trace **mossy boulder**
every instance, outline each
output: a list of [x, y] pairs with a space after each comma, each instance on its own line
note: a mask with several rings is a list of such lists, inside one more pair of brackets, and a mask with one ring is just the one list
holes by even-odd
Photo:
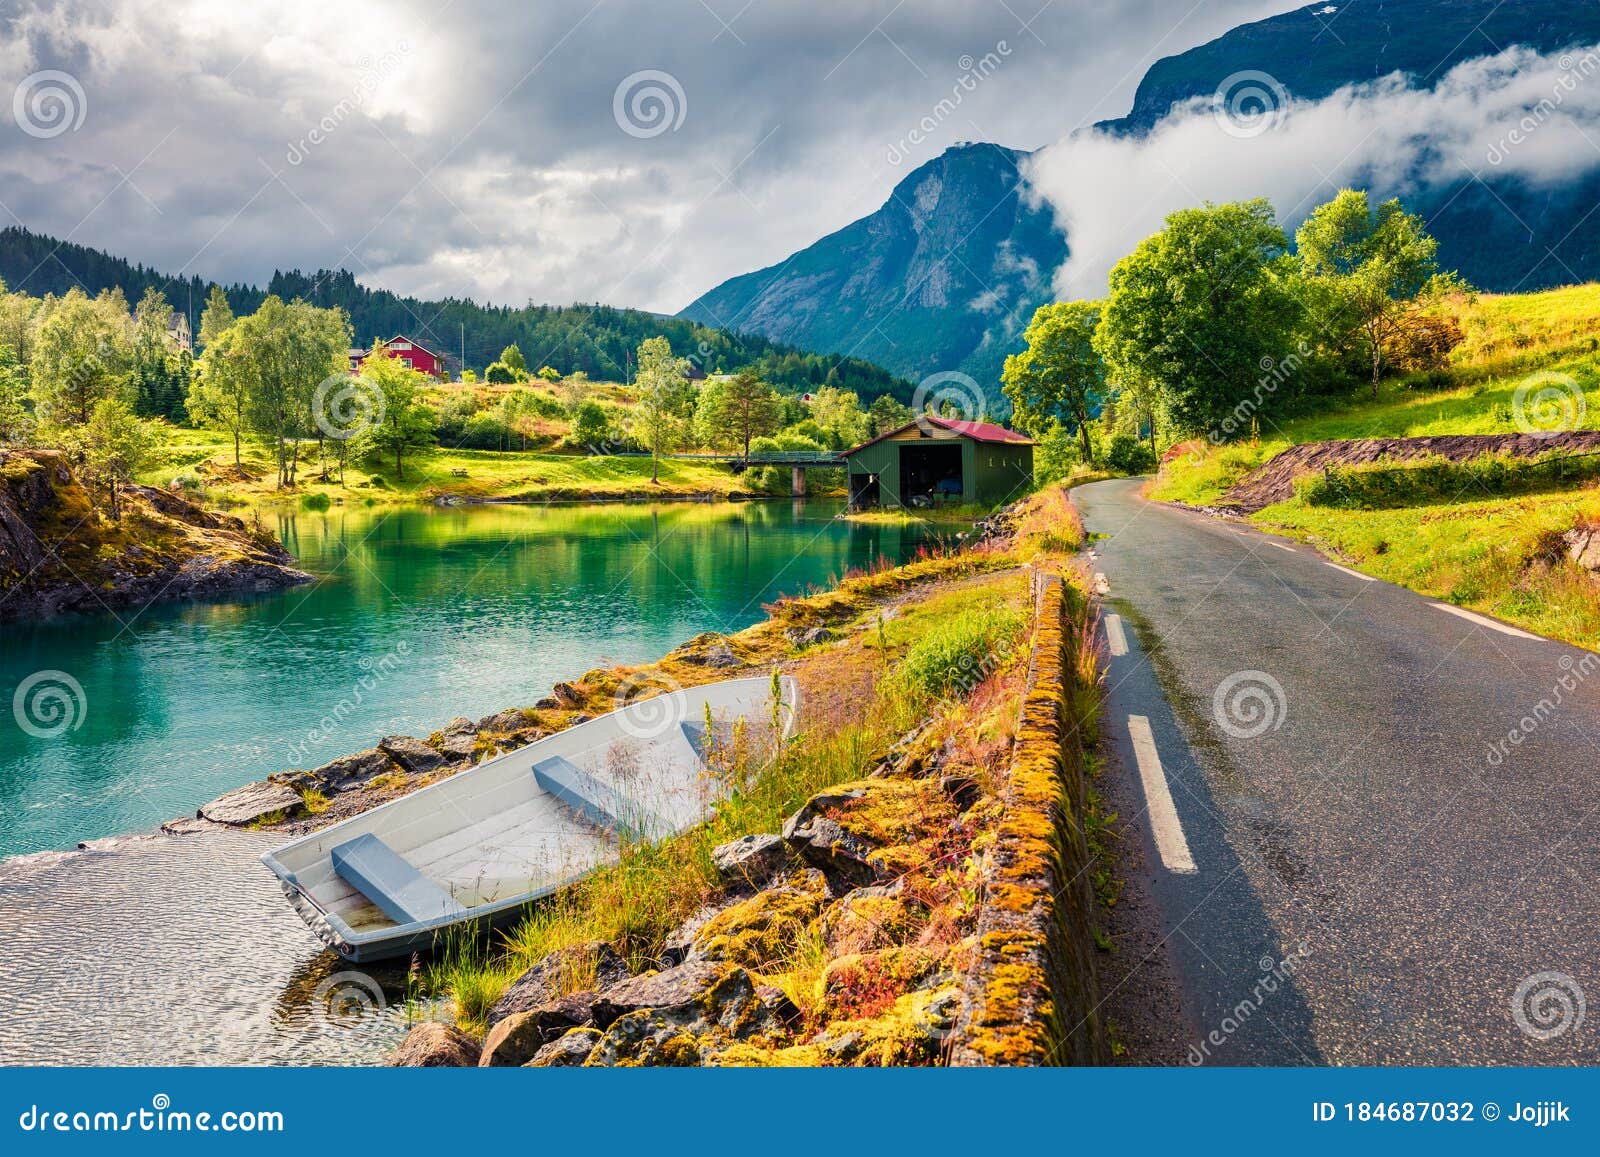
[[552, 952], [521, 974], [490, 1009], [487, 1018], [490, 1025], [515, 1014], [531, 1011], [572, 993], [601, 991], [628, 979], [629, 973], [626, 961], [608, 944], [600, 940], [567, 946]]
[[542, 1047], [524, 1067], [569, 1067], [582, 1065], [602, 1038], [602, 1034], [597, 1029], [585, 1027], [574, 1029]]
[[753, 890], [766, 886], [771, 880], [793, 864], [794, 855], [780, 835], [765, 833], [748, 835], [718, 846], [713, 851], [713, 862], [723, 882], [731, 888]]
[[955, 981], [945, 985], [915, 990], [899, 997], [879, 1015], [831, 1022], [810, 1042], [827, 1064], [859, 1066], [896, 1066], [928, 1064], [938, 1061], [946, 1050], [961, 1011], [961, 990]]
[[763, 890], [723, 911], [706, 923], [695, 937], [690, 950], [691, 958], [730, 961], [758, 971], [769, 971], [778, 966], [820, 914], [828, 899], [828, 884], [820, 871], [807, 870], [782, 884]]
[[484, 1040], [480, 1065], [484, 1067], [520, 1067], [532, 1060], [544, 1046], [560, 1038], [575, 1028], [591, 1027], [593, 1020], [592, 1011], [593, 993], [578, 993], [557, 998], [537, 1008], [513, 1014], [495, 1023]]
[[824, 911], [820, 930], [831, 954], [842, 956], [875, 950], [906, 942], [927, 920], [927, 907], [907, 894], [902, 880], [890, 884], [856, 889], [833, 903]]

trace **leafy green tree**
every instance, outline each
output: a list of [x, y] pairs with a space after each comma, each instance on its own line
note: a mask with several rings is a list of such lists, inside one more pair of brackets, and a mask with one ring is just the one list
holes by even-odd
[[1290, 352], [1301, 317], [1301, 307], [1293, 292], [1294, 261], [1286, 256], [1287, 239], [1276, 223], [1271, 204], [1258, 200], [1177, 211], [1167, 217], [1164, 230], [1147, 239], [1114, 267], [1094, 342], [1115, 384], [1135, 383], [1154, 391], [1170, 420], [1187, 430], [1219, 429], [1244, 405], [1258, 408], [1265, 399], [1260, 384], [1263, 365], [1274, 364]]
[[365, 432], [366, 444], [376, 453], [392, 453], [398, 482], [404, 480], [404, 455], [407, 450], [420, 451], [433, 445], [434, 413], [422, 396], [429, 380], [426, 375], [407, 366], [378, 344], [362, 363], [359, 383], [370, 392], [376, 408], [371, 412], [378, 419]]
[[768, 384], [761, 380], [754, 370], [746, 368], [730, 379], [713, 382], [701, 392], [696, 412], [696, 427], [702, 443], [708, 445], [733, 445], [741, 448], [748, 459], [752, 439], [774, 433], [780, 426], [783, 410], [781, 401]]
[[527, 366], [520, 347], [515, 344], [510, 344], [502, 352], [498, 361], [512, 371], [517, 381], [526, 380], [527, 376]]
[[172, 329], [175, 313], [159, 290], [149, 287], [135, 310], [132, 340], [132, 379], [136, 409], [142, 417], [159, 417], [181, 421], [185, 415], [184, 400], [192, 375], [192, 357], [174, 341]]
[[347, 352], [351, 338], [348, 320], [341, 310], [320, 309], [298, 300], [286, 306], [279, 297], [270, 294], [254, 314], [238, 320], [225, 334], [228, 356], [237, 360], [229, 370], [243, 375], [247, 427], [274, 448], [280, 489], [295, 486], [301, 438], [320, 437], [339, 427], [339, 415], [316, 411], [320, 386], [324, 405], [338, 396], [338, 390], [323, 383], [342, 384], [348, 377]]
[[31, 367], [32, 391], [36, 415], [41, 423], [58, 426], [86, 425], [100, 400], [126, 392], [132, 360], [131, 324], [122, 295], [106, 293], [92, 299], [76, 288], [48, 305], [48, 311], [38, 328]]
[[870, 429], [869, 417], [860, 407], [858, 394], [833, 387], [825, 386], [815, 392], [810, 407], [810, 418], [827, 434], [828, 448], [841, 449], [853, 447], [866, 440]]
[[632, 424], [635, 436], [639, 443], [650, 451], [652, 458], [652, 484], [659, 484], [659, 462], [662, 455], [670, 452], [684, 434], [685, 420], [692, 398], [687, 377], [686, 361], [673, 355], [666, 337], [653, 337], [645, 340], [638, 348], [638, 369], [637, 384], [639, 400], [635, 407]]
[[199, 338], [199, 345], [202, 352], [208, 349], [217, 338], [234, 324], [235, 316], [225, 293], [220, 286], [212, 286], [201, 315]]
[[513, 384], [520, 380], [516, 372], [502, 361], [496, 361], [491, 363], [485, 368], [484, 381], [491, 384]]
[[1038, 308], [1024, 334], [1025, 350], [1007, 357], [1002, 372], [1003, 392], [1012, 403], [1014, 424], [1038, 439], [1058, 422], [1076, 430], [1083, 462], [1093, 464], [1093, 449], [1089, 426], [1106, 390], [1106, 367], [1093, 342], [1100, 319], [1099, 303], [1084, 301], [1049, 303]]
[[1371, 208], [1365, 190], [1344, 189], [1332, 200], [1316, 208], [1295, 233], [1302, 273], [1312, 286], [1329, 291], [1322, 299], [1332, 304], [1318, 320], [1338, 334], [1354, 336], [1370, 364], [1372, 396], [1377, 397], [1386, 346], [1401, 341], [1426, 321], [1425, 308], [1442, 294], [1466, 288], [1456, 277], [1441, 277], [1436, 260], [1437, 245], [1421, 217], [1406, 212], [1396, 198]]
[[92, 483], [104, 489], [108, 497], [109, 513], [112, 520], [121, 520], [121, 490], [149, 463], [159, 441], [154, 425], [140, 418], [124, 398], [112, 395], [100, 399], [86, 424], [74, 432]]
[[877, 437], [905, 425], [913, 420], [914, 414], [910, 407], [904, 404], [890, 394], [880, 394], [871, 404], [868, 410], [870, 436]]
[[22, 444], [31, 441], [36, 425], [29, 406], [29, 382], [27, 373], [19, 363], [11, 347], [0, 344], [0, 443]]
[[609, 422], [604, 409], [598, 402], [591, 399], [583, 402], [579, 405], [573, 421], [572, 432], [572, 440], [579, 445], [589, 448], [598, 447], [609, 441]]
[[0, 344], [12, 350], [17, 364], [25, 371], [29, 367], [34, 344], [35, 331], [39, 316], [41, 303], [39, 299], [28, 294], [19, 292], [5, 292], [0, 282]]
[[231, 325], [212, 332], [189, 386], [186, 407], [190, 420], [200, 427], [227, 432], [233, 439], [235, 468], [242, 471], [241, 438], [249, 428], [250, 400], [255, 370], [245, 351], [246, 335]]

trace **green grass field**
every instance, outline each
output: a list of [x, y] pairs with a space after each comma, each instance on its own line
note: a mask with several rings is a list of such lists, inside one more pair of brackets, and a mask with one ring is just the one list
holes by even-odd
[[394, 472], [392, 461], [349, 463], [342, 483], [322, 479], [314, 445], [304, 446], [298, 486], [291, 492], [276, 487], [276, 468], [266, 447], [247, 443], [243, 452], [244, 479], [234, 474], [231, 440], [212, 432], [170, 426], [157, 462], [139, 478], [148, 485], [166, 486], [178, 478], [193, 479], [197, 496], [217, 505], [249, 505], [298, 501], [321, 494], [333, 502], [373, 504], [435, 501], [440, 497], [565, 500], [703, 496], [722, 497], [750, 492], [750, 481], [731, 473], [725, 465], [663, 458], [659, 485], [652, 485], [649, 458], [563, 454], [439, 449], [406, 458], [403, 479]]

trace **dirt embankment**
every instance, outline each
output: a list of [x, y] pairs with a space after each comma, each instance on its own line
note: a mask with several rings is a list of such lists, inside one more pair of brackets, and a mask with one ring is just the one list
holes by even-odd
[[269, 534], [258, 534], [236, 517], [207, 512], [170, 493], [136, 485], [124, 488], [120, 522], [105, 518], [60, 452], [31, 450], [0, 452], [0, 621], [41, 618], [68, 612], [97, 612], [160, 601], [279, 589], [311, 580], [312, 576], [291, 566], [293, 559]]
[[1246, 515], [1294, 497], [1295, 478], [1334, 467], [1438, 457], [1453, 461], [1469, 461], [1486, 454], [1503, 454], [1530, 459], [1551, 453], [1600, 453], [1600, 431], [1579, 431], [1545, 436], [1526, 434], [1480, 435], [1447, 435], [1404, 438], [1378, 438], [1306, 443], [1280, 453], [1242, 479], [1225, 496], [1217, 508]]

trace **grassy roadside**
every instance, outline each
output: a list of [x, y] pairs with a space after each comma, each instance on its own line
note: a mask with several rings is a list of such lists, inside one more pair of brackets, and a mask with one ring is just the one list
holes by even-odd
[[[784, 671], [799, 681], [805, 706], [797, 737], [770, 766], [734, 770], [741, 785], [709, 824], [661, 845], [628, 847], [619, 863], [536, 907], [524, 922], [491, 944], [459, 944], [428, 971], [426, 988], [451, 1002], [459, 1025], [482, 1033], [490, 1007], [520, 973], [555, 951], [604, 940], [640, 969], [660, 958], [671, 931], [724, 894], [711, 849], [740, 836], [778, 830], [785, 818], [818, 792], [853, 787], [867, 794], [842, 820], [855, 831], [869, 832], [900, 880], [892, 894], [848, 906], [801, 896], [777, 911], [759, 896], [724, 913], [726, 954], [794, 1004], [801, 1021], [788, 1039], [738, 1044], [725, 1064], [903, 1063], [928, 1060], [924, 1013], [946, 970], [957, 977], [975, 929], [983, 858], [1001, 814], [997, 799], [1025, 685], [1030, 581], [1024, 562], [1059, 567], [1083, 542], [1081, 525], [1060, 489], [1030, 499], [1009, 542], [847, 578], [835, 588], [773, 605], [770, 620], [729, 638], [733, 650], [750, 666]], [[602, 696], [611, 681], [707, 677], [703, 668], [683, 667], [677, 652], [658, 665], [586, 675], [577, 690]], [[915, 766], [936, 760], [938, 771], [867, 777], [894, 752]], [[785, 632], [821, 626], [834, 637], [802, 649]], [[973, 783], [969, 807], [954, 804], [949, 781]], [[573, 976], [562, 987], [579, 992], [589, 977]], [[853, 1041], [839, 1053], [814, 1042]], [[920, 727], [908, 750], [903, 737]]]
[[[1600, 492], [1582, 470], [1522, 486], [1512, 474], [1536, 475], [1540, 468], [1522, 466], [1510, 472], [1489, 460], [1462, 465], [1416, 462], [1404, 468], [1352, 472], [1300, 490], [1296, 497], [1249, 516], [1252, 523], [1311, 544], [1365, 573], [1564, 641], [1600, 650], [1600, 586], [1567, 560], [1561, 534], [1600, 521]], [[1146, 492], [1151, 499], [1211, 506], [1249, 472], [1295, 444], [1336, 439], [1519, 432], [1518, 409], [1529, 406], [1527, 381], [1555, 383], [1580, 428], [1593, 428], [1600, 404], [1600, 285], [1585, 285], [1531, 295], [1487, 296], [1458, 309], [1465, 336], [1447, 371], [1385, 381], [1378, 399], [1348, 400], [1340, 408], [1295, 418], [1253, 440], [1215, 448], [1202, 442], [1181, 446]]]

